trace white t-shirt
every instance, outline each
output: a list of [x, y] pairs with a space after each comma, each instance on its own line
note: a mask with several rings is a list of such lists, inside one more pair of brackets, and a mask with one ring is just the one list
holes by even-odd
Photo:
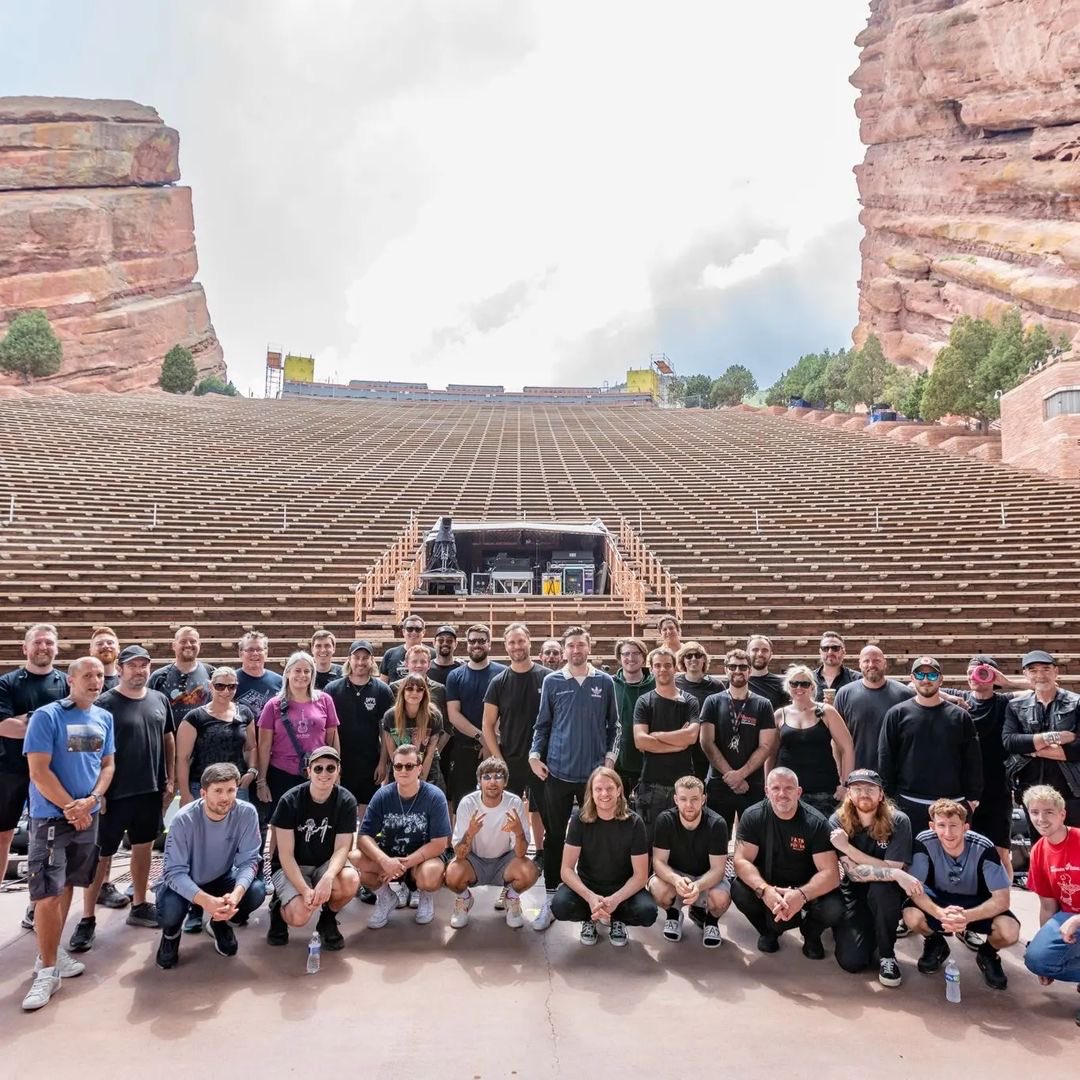
[[462, 841], [473, 815], [478, 811], [486, 815], [481, 828], [474, 838], [471, 851], [479, 857], [490, 859], [499, 857], [514, 849], [515, 835], [512, 831], [502, 832], [502, 826], [509, 810], [516, 811], [524, 831], [527, 844], [530, 838], [528, 820], [522, 801], [518, 796], [508, 791], [504, 791], [500, 805], [494, 808], [483, 805], [481, 791], [475, 790], [462, 798], [458, 805], [452, 842], [454, 846]]

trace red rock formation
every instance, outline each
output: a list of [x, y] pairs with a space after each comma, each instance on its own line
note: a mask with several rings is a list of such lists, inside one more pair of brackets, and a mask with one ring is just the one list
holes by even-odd
[[1042, 322], [1053, 335], [1080, 336], [1080, 5], [1073, 0], [871, 0], [868, 26], [855, 41], [863, 48], [852, 82], [861, 92], [856, 108], [867, 153], [857, 173], [865, 229], [856, 345], [876, 332], [890, 359], [926, 368], [947, 338], [952, 321], [961, 314], [995, 318], [1009, 305], [1019, 306], [1026, 322]]
[[[0, 334], [17, 311], [44, 309], [64, 346], [64, 362], [58, 375], [36, 382], [32, 390], [143, 390], [155, 386], [164, 354], [177, 342], [192, 350], [200, 375], [225, 373], [222, 351], [211, 324], [202, 287], [193, 281], [197, 268], [190, 188], [173, 186], [179, 178], [177, 131], [165, 126], [154, 109], [128, 101], [17, 97], [0, 99]], [[0, 395], [24, 392], [20, 379], [0, 374]]]

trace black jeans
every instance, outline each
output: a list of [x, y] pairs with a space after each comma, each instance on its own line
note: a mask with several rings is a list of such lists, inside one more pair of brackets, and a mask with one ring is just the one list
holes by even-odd
[[[612, 919], [631, 926], [651, 926], [656, 920], [658, 913], [657, 905], [647, 890], [641, 890], [622, 902], [612, 914]], [[561, 921], [585, 921], [591, 919], [591, 911], [585, 900], [565, 884], [560, 884], [551, 902], [551, 910], [555, 919]], [[597, 886], [594, 890], [604, 895], [609, 895], [619, 887]], [[591, 888], [595, 887], [586, 883]]]
[[674, 786], [651, 783], [642, 781], [638, 783], [636, 790], [636, 810], [645, 825], [650, 849], [653, 843], [655, 823], [660, 813], [674, 806]]
[[584, 801], [586, 782], [573, 783], [559, 779], [549, 774], [544, 784], [545, 808], [544, 871], [545, 888], [549, 891], [557, 889], [561, 882], [561, 865], [567, 828], [572, 812], [575, 798], [580, 805]]
[[753, 786], [745, 794], [737, 794], [720, 779], [714, 779], [707, 784], [707, 805], [724, 818], [728, 826], [729, 836], [735, 836], [735, 819], [737, 815], [764, 798], [764, 790]]
[[839, 887], [843, 903], [843, 917], [834, 927], [836, 960], [842, 969], [851, 973], [861, 972], [873, 964], [875, 952], [878, 959], [895, 958], [896, 933], [906, 893], [894, 882], [856, 884], [846, 881]]
[[818, 938], [826, 928], [837, 926], [842, 917], [843, 905], [838, 888], [813, 900], [791, 920], [777, 922], [764, 902], [739, 878], [732, 883], [732, 901], [761, 935], [778, 935], [799, 926], [805, 938]]

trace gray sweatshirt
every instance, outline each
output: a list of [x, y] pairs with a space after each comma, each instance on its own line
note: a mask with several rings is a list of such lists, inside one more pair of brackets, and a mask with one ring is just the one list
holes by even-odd
[[226, 875], [234, 878], [235, 884], [247, 890], [254, 878], [261, 847], [257, 811], [252, 804], [238, 801], [222, 821], [212, 821], [204, 811], [204, 799], [199, 799], [183, 807], [173, 820], [166, 839], [163, 878], [166, 886], [191, 901], [203, 885]]

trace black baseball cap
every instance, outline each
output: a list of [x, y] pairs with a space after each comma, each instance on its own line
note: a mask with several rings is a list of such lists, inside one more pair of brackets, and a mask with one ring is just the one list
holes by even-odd
[[936, 658], [929, 656], [920, 656], [915, 659], [912, 664], [910, 670], [912, 674], [919, 669], [925, 667], [931, 668], [941, 673], [942, 669], [940, 663]]
[[361, 650], [366, 651], [373, 656], [375, 651], [370, 641], [363, 639], [353, 641], [349, 649], [349, 655]]
[[151, 659], [149, 652], [141, 646], [137, 645], [131, 645], [124, 648], [120, 653], [118, 657], [118, 663], [123, 664], [135, 659]]
[[1034, 650], [1025, 654], [1022, 659], [1021, 664], [1022, 668], [1026, 668], [1031, 665], [1040, 663], [1044, 664], [1057, 665], [1057, 661], [1052, 655], [1045, 651], [1041, 650]]
[[454, 637], [456, 641], [458, 635], [454, 626], [450, 624], [441, 624], [436, 630], [434, 636], [437, 637], [444, 635], [448, 635]]
[[848, 786], [861, 783], [874, 785], [884, 790], [883, 780], [877, 772], [868, 768], [860, 768], [852, 771], [847, 777], [846, 784]]

